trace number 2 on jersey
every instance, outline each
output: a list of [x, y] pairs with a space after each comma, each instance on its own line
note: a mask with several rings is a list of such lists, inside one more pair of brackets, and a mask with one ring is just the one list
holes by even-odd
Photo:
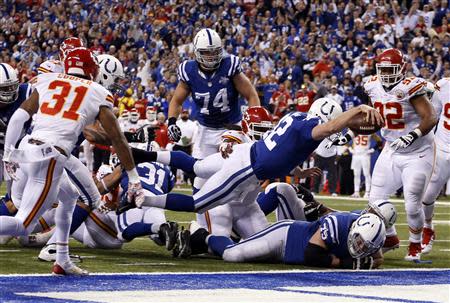
[[388, 102], [384, 104], [378, 101], [374, 103], [374, 108], [378, 110], [381, 115], [386, 121], [386, 128], [392, 130], [401, 129], [405, 129], [405, 124], [403, 118], [403, 110], [401, 104], [394, 102]]
[[[56, 102], [52, 107], [49, 102], [45, 102], [42, 104], [40, 109], [42, 113], [53, 116], [59, 113], [62, 109], [70, 93], [72, 86], [69, 82], [59, 80], [55, 80], [49, 84], [48, 90], [53, 90], [61, 88], [61, 92], [53, 94], [52, 99], [56, 101]], [[74, 89], [75, 97], [69, 109], [63, 112], [62, 117], [68, 119], [78, 121], [79, 115], [77, 112], [87, 92], [88, 88], [84, 86], [79, 86]]]
[[269, 151], [273, 150], [277, 144], [277, 143], [274, 139], [275, 136], [280, 136], [284, 134], [287, 130], [294, 120], [291, 116], [285, 116], [279, 123], [277, 127], [264, 139], [264, 142]]

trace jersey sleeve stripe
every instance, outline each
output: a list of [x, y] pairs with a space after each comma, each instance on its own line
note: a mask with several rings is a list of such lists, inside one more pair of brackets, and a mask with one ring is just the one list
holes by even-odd
[[182, 74], [181, 68], [182, 64], [180, 64], [177, 69], [177, 72], [179, 80], [184, 81], [185, 83], [185, 81]]
[[189, 78], [187, 74], [186, 69], [187, 61], [183, 63], [182, 68], [183, 75], [185, 79], [185, 82], [189, 81]]
[[230, 67], [228, 72], [228, 76], [231, 76], [232, 75], [233, 65], [234, 67], [234, 62], [236, 58], [233, 56], [231, 56], [231, 62]]
[[43, 67], [38, 67], [38, 71], [39, 71], [43, 73], [51, 73], [51, 71]]
[[107, 101], [114, 104], [114, 98], [110, 95], [109, 94], [106, 98], [106, 102]]
[[237, 57], [235, 57], [235, 63], [234, 63], [232, 75], [236, 74], [239, 64], [239, 60], [241, 60]]
[[237, 144], [242, 144], [242, 140], [241, 140], [238, 138], [234, 136], [230, 135], [223, 135], [223, 138], [228, 139], [232, 141], [239, 143]]
[[425, 83], [423, 82], [419, 84], [414, 87], [408, 91], [408, 95], [412, 95], [413, 94], [423, 87]]
[[334, 232], [335, 236], [336, 243], [339, 244], [339, 240], [338, 225], [337, 218], [335, 216], [331, 216], [331, 219], [333, 223]]

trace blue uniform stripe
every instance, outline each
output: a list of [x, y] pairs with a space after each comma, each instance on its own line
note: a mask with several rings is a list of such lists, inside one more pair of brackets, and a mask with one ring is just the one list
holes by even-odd
[[217, 201], [223, 198], [229, 194], [241, 183], [246, 179], [252, 175], [253, 175], [253, 171], [250, 172], [243, 177], [238, 180], [231, 185], [229, 189], [220, 195], [212, 199], [208, 202], [198, 207], [196, 203], [195, 207], [196, 211], [201, 211], [199, 210], [203, 209]]
[[208, 35], [209, 45], [212, 46], [212, 37], [209, 29], [206, 29], [207, 35]]
[[2, 62], [1, 64], [0, 64], [4, 71], [8, 80], [10, 79], [9, 73], [7, 69]]
[[379, 228], [376, 235], [374, 239], [372, 239], [372, 241], [378, 238], [380, 234], [382, 225], [381, 223], [379, 226]]
[[86, 198], [89, 205], [91, 207], [93, 206], [93, 202], [92, 199], [82, 184], [76, 177], [74, 174], [67, 169], [65, 169], [65, 170], [69, 177], [75, 184], [78, 188], [83, 194], [85, 198]]
[[122, 214], [118, 216], [117, 219], [118, 225], [117, 223], [120, 232], [123, 232], [124, 228], [123, 229], [120, 222], [120, 218], [124, 215]]
[[277, 192], [277, 196], [279, 196], [283, 202], [281, 205], [283, 206], [283, 204], [289, 214], [288, 218], [291, 219], [295, 219], [294, 216], [293, 212], [292, 211], [286, 198], [282, 195], [278, 193]]
[[200, 202], [205, 199], [217, 193], [222, 190], [235, 178], [247, 170], [252, 166], [250, 165], [240, 170], [235, 173], [230, 177], [219, 187], [212, 191], [211, 191], [196, 199], [196, 203]]
[[274, 231], [280, 228], [291, 225], [295, 222], [294, 221], [288, 220], [282, 220], [284, 221], [280, 221], [265, 229], [257, 233], [251, 237], [245, 240], [243, 240], [241, 241], [232, 247], [237, 246], [250, 241], [258, 239], [268, 234], [269, 233]]
[[338, 245], [339, 243], [338, 226], [337, 218], [334, 216], [330, 216], [331, 220], [330, 221], [332, 222], [332, 226], [334, 233], [335, 241]]
[[126, 212], [124, 212], [123, 215], [123, 220], [124, 226], [125, 228], [129, 226], [128, 225], [126, 217]]

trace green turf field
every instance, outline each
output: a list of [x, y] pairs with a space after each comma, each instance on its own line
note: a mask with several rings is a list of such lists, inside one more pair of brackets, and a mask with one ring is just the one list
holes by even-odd
[[[261, 270], [290, 269], [300, 269], [305, 267], [299, 266], [272, 264], [236, 264], [226, 263], [212, 257], [193, 257], [189, 259], [178, 259], [172, 258], [171, 254], [164, 249], [156, 245], [147, 238], [139, 238], [124, 245], [122, 249], [114, 250], [104, 250], [84, 248], [81, 244], [73, 240], [71, 242], [71, 252], [83, 256], [82, 267], [92, 272], [165, 272], [214, 271], [238, 271]], [[406, 221], [403, 203], [395, 203], [399, 214], [396, 227], [402, 241], [400, 249], [389, 252], [385, 255], [385, 261], [384, 268], [429, 268], [433, 267], [440, 268], [450, 268], [450, 200], [441, 199], [435, 209], [435, 227], [437, 235], [437, 240], [434, 245], [431, 254], [422, 256], [422, 260], [432, 260], [433, 264], [414, 264], [403, 260], [408, 242]], [[0, 246], [0, 274], [17, 273], [49, 273], [51, 264], [39, 261], [36, 257], [40, 249], [34, 248], [22, 248], [15, 239], [6, 245]], [[363, 209], [367, 204], [362, 200], [356, 200], [329, 198], [317, 198], [322, 202], [335, 209], [346, 210]], [[167, 212], [167, 219], [179, 222], [183, 225], [194, 219], [194, 215], [186, 213]], [[274, 216], [270, 215], [269, 221], [274, 222]]]

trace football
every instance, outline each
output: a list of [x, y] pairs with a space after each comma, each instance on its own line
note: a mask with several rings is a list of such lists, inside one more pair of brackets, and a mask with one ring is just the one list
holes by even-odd
[[354, 117], [349, 126], [350, 129], [357, 134], [367, 135], [372, 134], [376, 132], [380, 129], [380, 126], [373, 124], [372, 125], [370, 121], [366, 121], [365, 118], [366, 115], [363, 113], [359, 113], [358, 115]]

